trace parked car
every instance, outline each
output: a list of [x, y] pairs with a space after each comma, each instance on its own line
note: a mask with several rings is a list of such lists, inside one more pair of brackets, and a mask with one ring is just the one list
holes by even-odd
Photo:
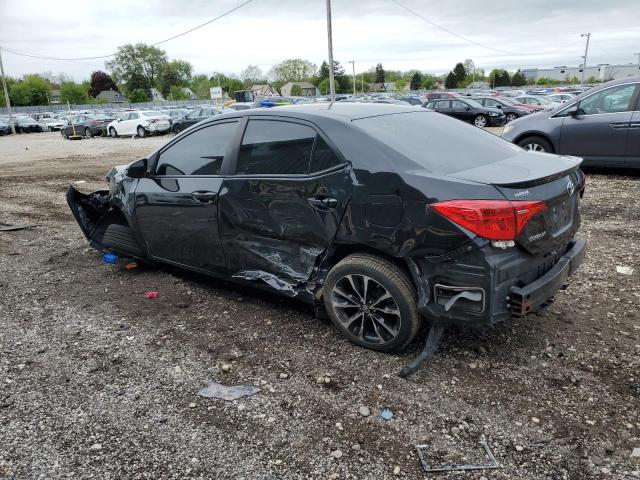
[[203, 120], [220, 113], [218, 110], [212, 107], [205, 107], [203, 108], [198, 108], [190, 112], [184, 116], [173, 121], [171, 131], [175, 134], [179, 133], [189, 127]]
[[484, 97], [474, 97], [471, 99], [485, 107], [495, 108], [501, 110], [504, 114], [506, 123], [508, 123], [523, 116], [531, 114], [532, 110], [526, 105], [514, 102], [507, 98], [482, 96]]
[[394, 105], [346, 102], [248, 110], [210, 118], [177, 136], [144, 159], [113, 168], [107, 177], [110, 188], [85, 195], [70, 185], [66, 201], [91, 245], [98, 250], [175, 266], [261, 288], [324, 307], [338, 330], [353, 343], [379, 351], [401, 351], [415, 338], [424, 320], [434, 325], [488, 325], [531, 313], [547, 305], [583, 260], [586, 242], [575, 238], [579, 225], [579, 202], [584, 183], [577, 158], [528, 153], [487, 132], [424, 109]]
[[640, 168], [640, 76], [611, 81], [589, 90], [550, 112], [545, 111], [516, 120], [505, 127], [503, 138], [526, 149], [544, 152], [583, 157], [585, 166]]
[[413, 96], [403, 96], [401, 97], [397, 97], [397, 100], [400, 100], [414, 106], [420, 106], [424, 103], [420, 98]]
[[141, 138], [150, 134], [160, 134], [168, 132], [171, 128], [171, 122], [169, 117], [161, 112], [153, 111], [131, 111], [123, 114], [117, 119], [109, 123], [107, 127], [107, 131], [110, 136], [115, 138], [122, 135], [136, 135]]
[[173, 124], [173, 121], [186, 115], [191, 111], [187, 109], [167, 109], [165, 110], [161, 110], [160, 113], [167, 115], [170, 119]]
[[67, 125], [67, 121], [64, 121], [54, 117], [46, 117], [41, 120], [42, 123], [46, 124], [49, 130], [52, 131], [61, 130]]
[[114, 119], [105, 115], [99, 114], [79, 114], [72, 117], [67, 124], [61, 131], [61, 135], [65, 138], [68, 138], [72, 136], [81, 136], [89, 138], [106, 135], [107, 131], [107, 125]]
[[439, 99], [456, 98], [461, 97], [463, 96], [456, 92], [428, 92], [425, 96], [425, 101], [427, 101]]
[[5, 122], [4, 120], [0, 119], [0, 135], [8, 135], [12, 133], [11, 127], [10, 127], [9, 123]]
[[553, 94], [546, 95], [546, 98], [554, 102], [561, 103], [565, 103], [566, 101], [573, 100], [576, 96], [570, 93], [551, 93]]
[[42, 132], [43, 130], [42, 126], [35, 120], [29, 116], [14, 116], [14, 123], [15, 129], [17, 133], [21, 133]]
[[246, 110], [252, 108], [253, 108], [253, 102], [238, 102], [230, 104], [223, 109], [223, 113], [226, 113], [235, 111]]
[[541, 95], [520, 95], [522, 96], [514, 97], [514, 100], [520, 103], [531, 105], [538, 106], [545, 110], [551, 110], [561, 104], [558, 102], [554, 102]]
[[505, 114], [500, 110], [496, 108], [485, 107], [471, 99], [467, 98], [457, 98], [453, 99], [443, 99], [426, 102], [423, 106], [431, 110], [465, 121], [473, 123], [476, 127], [501, 126], [505, 124]]

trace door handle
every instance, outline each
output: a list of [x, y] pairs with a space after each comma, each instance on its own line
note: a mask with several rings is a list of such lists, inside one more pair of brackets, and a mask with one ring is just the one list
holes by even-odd
[[327, 197], [321, 198], [313, 197], [308, 199], [308, 203], [313, 207], [319, 210], [331, 210], [335, 209], [338, 205], [338, 200], [334, 198]]
[[203, 203], [210, 204], [214, 203], [218, 197], [217, 193], [209, 191], [197, 191], [192, 193], [192, 197], [198, 201]]
[[630, 122], [617, 122], [613, 123], [610, 123], [611, 128], [620, 130], [621, 129], [626, 129], [630, 127]]

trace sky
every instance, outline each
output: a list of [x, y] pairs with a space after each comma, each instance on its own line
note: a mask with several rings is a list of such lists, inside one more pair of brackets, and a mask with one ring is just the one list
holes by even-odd
[[[640, 50], [640, 0], [486, 0], [482, 2], [475, 0], [397, 0], [402, 4], [445, 29], [472, 41], [468, 42], [435, 27], [404, 9], [393, 0], [332, 0], [334, 58], [350, 73], [349, 59], [355, 61], [356, 71], [364, 71], [381, 62], [386, 69], [401, 70], [417, 69], [431, 73], [446, 73], [458, 62], [471, 58], [480, 69], [504, 68], [508, 69], [579, 65], [586, 41], [579, 34], [592, 33], [587, 64], [610, 63], [637, 63]], [[0, 0], [0, 47], [31, 54], [61, 58], [93, 57], [114, 53], [119, 45], [141, 42], [154, 43], [190, 29], [239, 5], [244, 0], [167, 0], [84, 2], [80, 4], [30, 0]], [[273, 64], [289, 58], [304, 58], [318, 65], [327, 57], [326, 0], [254, 0], [237, 11], [192, 33], [160, 45], [171, 59], [188, 60], [196, 73], [210, 74], [215, 71], [238, 75], [248, 64], [259, 65], [266, 73]], [[104, 68], [104, 60], [62, 61], [36, 59], [3, 52], [5, 74], [18, 77], [28, 73], [63, 72], [78, 81], [88, 78], [92, 71]]]

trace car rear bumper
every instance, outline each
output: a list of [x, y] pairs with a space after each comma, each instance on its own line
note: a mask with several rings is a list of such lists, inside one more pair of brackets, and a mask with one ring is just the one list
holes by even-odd
[[454, 252], [447, 258], [436, 262], [425, 259], [413, 259], [408, 261], [418, 292], [418, 312], [428, 320], [441, 323], [473, 326], [492, 325], [516, 317], [520, 317], [540, 311], [552, 302], [557, 291], [566, 287], [569, 278], [584, 260], [587, 241], [578, 239], [570, 242], [562, 251], [549, 253], [545, 256], [532, 255], [517, 247], [504, 250], [490, 246], [489, 242], [477, 248], [469, 245]]
[[510, 289], [510, 303], [512, 313], [517, 316], [525, 316], [529, 313], [538, 309], [546, 304], [550, 298], [554, 296], [556, 292], [565, 286], [570, 275], [572, 275], [583, 262], [586, 250], [586, 240], [577, 240], [569, 251], [567, 251], [547, 273], [531, 283], [522, 287], [512, 286]]

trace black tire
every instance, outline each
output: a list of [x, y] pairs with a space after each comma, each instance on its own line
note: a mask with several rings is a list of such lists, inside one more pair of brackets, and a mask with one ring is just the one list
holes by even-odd
[[474, 118], [474, 124], [475, 126], [480, 128], [487, 127], [489, 124], [489, 120], [486, 115], [480, 114]]
[[85, 128], [85, 137], [90, 138], [94, 137], [93, 136], [93, 135], [90, 129], [89, 128]]
[[118, 136], [117, 132], [114, 127], [110, 127], [109, 131], [109, 135], [113, 138], [116, 138]]
[[173, 133], [177, 135], [178, 134], [182, 131], [182, 127], [179, 125], [174, 125], [172, 129]]
[[551, 143], [546, 139], [542, 137], [538, 136], [527, 136], [517, 142], [518, 146], [527, 150], [528, 150], [546, 153], [554, 153], [554, 149]]
[[140, 126], [138, 126], [137, 129], [137, 134], [139, 138], [141, 138], [145, 137], [146, 133], [144, 127]]
[[[401, 352], [413, 340], [420, 327], [420, 317], [417, 310], [415, 288], [406, 274], [394, 264], [384, 259], [368, 254], [354, 254], [345, 258], [333, 267], [327, 276], [324, 287], [323, 296], [325, 307], [333, 323], [344, 336], [352, 342], [363, 347], [382, 352]], [[343, 285], [354, 285], [350, 280], [363, 284], [366, 277], [373, 299], [367, 299], [368, 294], [365, 289], [364, 297], [351, 295], [349, 301], [343, 302], [350, 296], [344, 295]], [[391, 295], [387, 300], [379, 301], [385, 293]], [[349, 322], [353, 316], [360, 315], [357, 320]], [[360, 302], [360, 307], [348, 304]], [[378, 304], [384, 307], [373, 307]]]
[[103, 236], [102, 243], [105, 247], [112, 249], [120, 253], [127, 254], [136, 257], [142, 257], [143, 253], [130, 228], [127, 226], [116, 224], [111, 224], [106, 227], [105, 232]]
[[69, 136], [66, 130], [67, 129], [63, 130], [62, 131], [62, 135], [64, 139], [69, 139]]

